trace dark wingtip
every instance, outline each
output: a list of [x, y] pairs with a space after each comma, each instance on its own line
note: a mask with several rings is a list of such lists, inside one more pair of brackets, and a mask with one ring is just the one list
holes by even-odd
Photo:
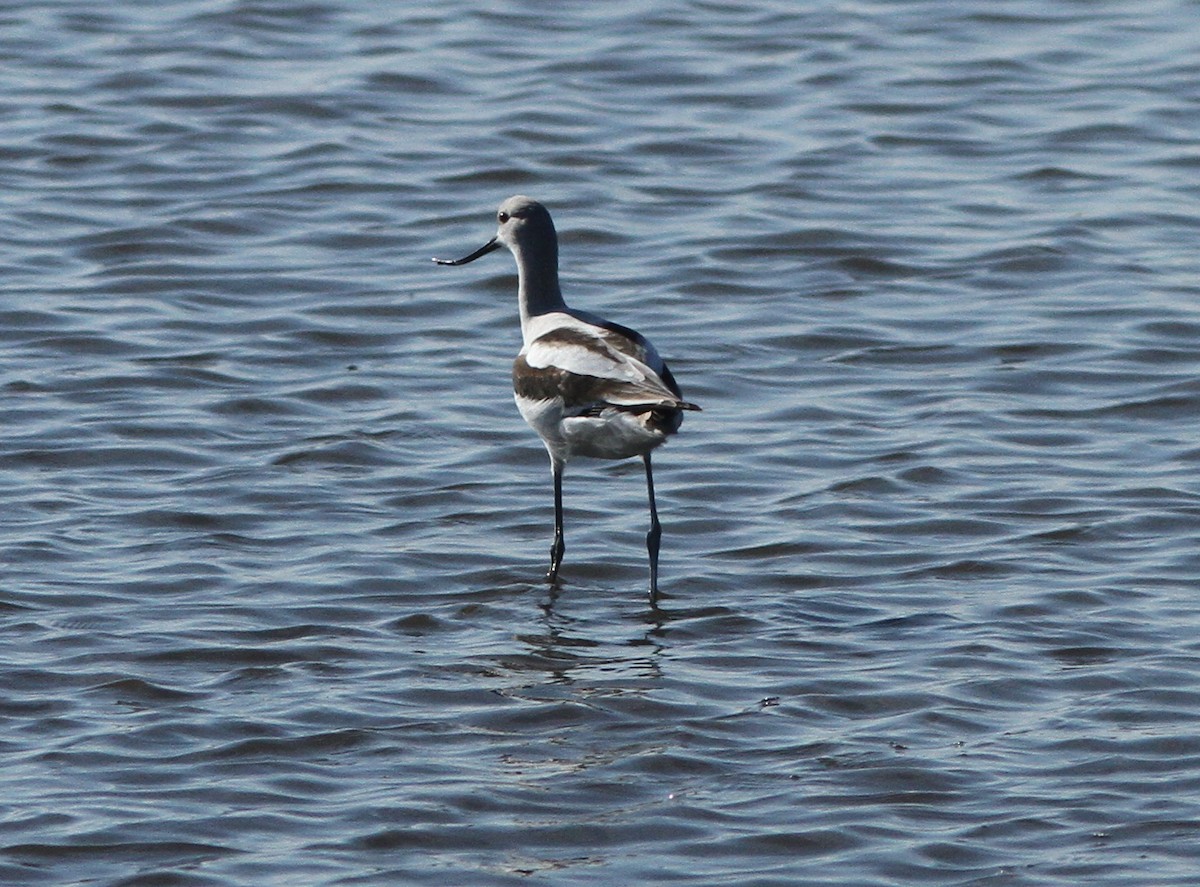
[[680, 401], [659, 401], [636, 404], [612, 404], [603, 402], [592, 407], [598, 411], [604, 408], [613, 408], [625, 412], [640, 414], [657, 410], [678, 410], [701, 411], [700, 407], [692, 403]]

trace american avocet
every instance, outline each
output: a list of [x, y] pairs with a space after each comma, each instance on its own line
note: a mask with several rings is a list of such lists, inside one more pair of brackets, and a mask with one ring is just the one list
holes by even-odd
[[656, 510], [650, 452], [680, 428], [683, 411], [700, 408], [682, 399], [680, 388], [652, 345], [638, 332], [565, 305], [558, 282], [557, 237], [549, 212], [538, 201], [516, 195], [503, 202], [497, 211], [498, 231], [483, 247], [458, 260], [433, 259], [441, 265], [463, 265], [504, 246], [515, 255], [519, 278], [518, 295], [523, 346], [513, 364], [513, 392], [520, 413], [541, 438], [550, 456], [554, 491], [555, 527], [548, 581], [556, 584], [565, 548], [563, 534], [562, 479], [565, 465], [574, 455], [613, 460], [641, 456], [645, 466], [651, 524], [646, 539], [649, 557], [651, 604], [658, 603], [657, 570], [661, 529]]

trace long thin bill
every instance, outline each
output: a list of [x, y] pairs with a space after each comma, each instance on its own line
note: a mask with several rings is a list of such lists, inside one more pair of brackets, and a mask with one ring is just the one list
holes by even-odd
[[455, 266], [467, 264], [499, 248], [501, 244], [495, 237], [479, 249], [472, 253], [462, 258], [455, 260], [447, 260], [434, 257], [432, 261], [440, 265], [446, 265]]

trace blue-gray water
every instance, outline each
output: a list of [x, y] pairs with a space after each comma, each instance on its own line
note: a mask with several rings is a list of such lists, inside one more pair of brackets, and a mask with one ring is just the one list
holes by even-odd
[[[0, 883], [7, 885], [1006, 885], [1193, 886], [1200, 864], [1200, 6], [1190, 0], [557, 3], [23, 0], [0, 8], [0, 405]], [[567, 473], [567, 556], [557, 596], [543, 584], [552, 526], [546, 455], [512, 405], [507, 373], [519, 343], [512, 258], [501, 253], [464, 268], [436, 268], [429, 255], [462, 255], [492, 235], [495, 204], [519, 191], [546, 202], [559, 224], [567, 300], [644, 331], [669, 361], [688, 398], [705, 407], [656, 458], [663, 540], [661, 613], [647, 607], [641, 465], [579, 462]]]

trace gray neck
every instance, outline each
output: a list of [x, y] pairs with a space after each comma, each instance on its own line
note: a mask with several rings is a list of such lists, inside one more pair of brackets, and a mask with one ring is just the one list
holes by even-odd
[[524, 243], [516, 255], [519, 279], [519, 302], [522, 327], [526, 328], [531, 317], [557, 311], [564, 311], [566, 307], [559, 286], [557, 268], [557, 246], [553, 239], [532, 243]]

